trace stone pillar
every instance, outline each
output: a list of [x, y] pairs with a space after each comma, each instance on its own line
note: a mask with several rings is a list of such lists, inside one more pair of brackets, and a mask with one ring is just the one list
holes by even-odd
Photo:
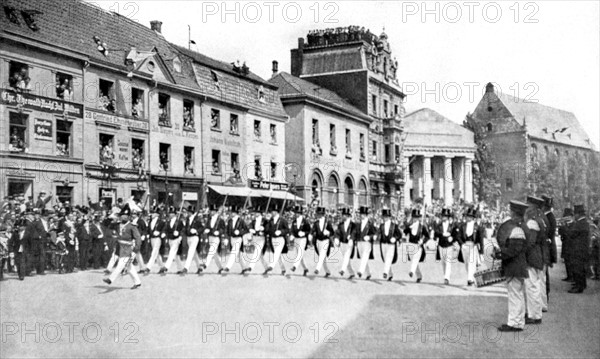
[[402, 160], [402, 166], [404, 177], [404, 204], [403, 202], [404, 207], [408, 207], [411, 206], [410, 193], [411, 188], [412, 190], [412, 180], [410, 179], [409, 162], [409, 157], [403, 155]]
[[425, 204], [431, 204], [431, 199], [432, 201], [431, 194], [432, 185], [431, 176], [431, 156], [424, 156], [422, 164], [422, 176], [423, 190], [422, 194], [425, 199]]
[[460, 157], [461, 158], [454, 158], [454, 166], [456, 169], [454, 180], [454, 184], [455, 194], [459, 199], [464, 199], [464, 166], [463, 164], [464, 158]]
[[454, 184], [452, 169], [452, 157], [444, 157], [444, 167], [443, 178], [444, 198], [446, 206], [450, 206], [453, 204], [453, 200], [452, 191]]
[[464, 197], [465, 201], [469, 202], [473, 202], [473, 185], [472, 180], [473, 182], [472, 165], [472, 158], [465, 158], [464, 163]]

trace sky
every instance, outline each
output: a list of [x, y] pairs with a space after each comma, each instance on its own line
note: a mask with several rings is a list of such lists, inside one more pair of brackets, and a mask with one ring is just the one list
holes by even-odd
[[192, 49], [225, 62], [245, 61], [251, 70], [265, 79], [271, 78], [271, 62], [277, 59], [280, 71], [290, 72], [290, 51], [309, 30], [360, 25], [378, 35], [385, 29], [394, 56], [399, 64], [398, 79], [407, 97], [405, 105], [407, 113], [425, 107], [431, 108], [453, 121], [461, 124], [467, 113], [473, 112], [488, 82], [494, 82], [504, 93], [573, 112], [598, 149], [600, 142], [600, 9], [598, 1], [455, 1], [319, 1], [161, 1], [149, 0], [135, 1], [95, 0], [90, 2], [149, 26], [151, 20], [162, 20], [162, 33], [169, 41], [184, 46], [188, 46], [188, 24], [194, 44]]

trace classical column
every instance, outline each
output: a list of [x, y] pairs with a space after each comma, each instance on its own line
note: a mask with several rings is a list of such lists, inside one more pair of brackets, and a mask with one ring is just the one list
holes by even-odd
[[409, 162], [409, 157], [403, 155], [402, 160], [402, 165], [404, 180], [404, 207], [409, 207], [411, 204], [410, 195], [410, 191], [413, 187], [412, 183], [412, 179], [410, 179]]
[[459, 199], [464, 199], [464, 166], [463, 164], [464, 158], [460, 157], [454, 159], [454, 166], [456, 169], [454, 180], [455, 196]]
[[425, 204], [431, 204], [431, 190], [432, 186], [431, 175], [431, 156], [424, 156], [422, 164], [422, 170], [423, 192], [422, 194], [425, 199]]
[[444, 198], [446, 206], [450, 206], [453, 204], [453, 200], [452, 191], [454, 184], [452, 169], [452, 157], [444, 157], [444, 167], [443, 178]]
[[464, 197], [465, 201], [469, 202], [473, 202], [473, 185], [472, 180], [473, 182], [472, 165], [472, 158], [465, 158], [464, 163]]

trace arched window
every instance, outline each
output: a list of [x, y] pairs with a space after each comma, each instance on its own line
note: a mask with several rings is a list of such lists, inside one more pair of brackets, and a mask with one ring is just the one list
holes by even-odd
[[360, 206], [367, 206], [368, 204], [368, 198], [367, 185], [364, 179], [362, 179], [359, 183], [359, 195], [358, 197]]
[[331, 174], [329, 178], [328, 183], [329, 196], [328, 207], [336, 207], [339, 202], [339, 183], [335, 175]]
[[312, 194], [311, 203], [314, 198], [316, 198], [318, 204], [322, 204], [322, 190], [323, 184], [321, 176], [316, 172], [314, 172], [311, 179], [311, 184]]
[[345, 182], [344, 180], [345, 201], [344, 201], [346, 205], [352, 208], [354, 207], [354, 186], [351, 178], [350, 177], [346, 177]]
[[531, 160], [532, 162], [537, 160], [538, 156], [537, 146], [534, 142], [534, 144], [531, 144]]
[[488, 123], [486, 127], [487, 131], [488, 132], [492, 132], [493, 130], [493, 125], [490, 123]]

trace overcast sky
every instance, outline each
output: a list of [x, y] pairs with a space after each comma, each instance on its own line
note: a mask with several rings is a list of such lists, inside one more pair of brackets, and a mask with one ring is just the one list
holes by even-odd
[[245, 61], [252, 71], [266, 79], [271, 76], [271, 60], [279, 60], [279, 70], [290, 72], [290, 49], [297, 47], [297, 38], [305, 36], [308, 30], [353, 25], [363, 26], [379, 36], [385, 26], [393, 52], [399, 63], [398, 78], [408, 96], [406, 104], [407, 112], [428, 106], [459, 124], [476, 107], [487, 82], [496, 82], [503, 91], [511, 95], [538, 101], [546, 105], [574, 112], [597, 147], [600, 142], [600, 37], [599, 6], [597, 1], [477, 2], [344, 1], [326, 2], [305, 1], [289, 2], [265, 1], [248, 2], [222, 1], [96, 1], [91, 2], [134, 19], [148, 27], [151, 20], [163, 21], [162, 32], [169, 41], [185, 46], [188, 42], [188, 25], [191, 26], [192, 49], [226, 62]]

